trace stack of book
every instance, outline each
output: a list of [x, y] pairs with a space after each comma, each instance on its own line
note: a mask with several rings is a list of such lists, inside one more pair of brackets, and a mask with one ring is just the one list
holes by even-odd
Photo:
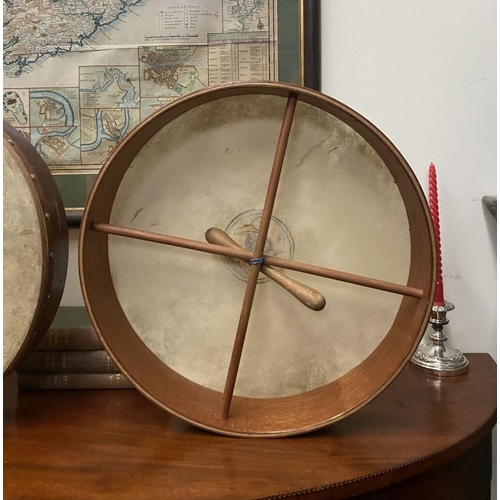
[[113, 389], [134, 388], [128, 379], [121, 373], [119, 368], [104, 349], [102, 344], [92, 326], [85, 308], [81, 307], [60, 307], [49, 330], [36, 349], [17, 367], [18, 381], [19, 388], [24, 390], [45, 389]]

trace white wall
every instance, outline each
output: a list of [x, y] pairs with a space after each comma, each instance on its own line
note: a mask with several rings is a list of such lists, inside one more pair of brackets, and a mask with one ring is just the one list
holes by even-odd
[[[482, 196], [496, 194], [496, 6], [495, 0], [406, 0], [322, 0], [322, 25], [323, 91], [349, 105], [377, 125], [397, 146], [413, 168], [426, 192], [428, 161], [434, 157], [438, 173], [445, 297], [456, 304], [456, 310], [450, 313], [449, 335], [451, 344], [464, 352], [489, 352], [496, 357], [496, 223], [481, 203]], [[71, 254], [68, 278], [62, 305], [79, 305], [83, 304], [78, 282], [76, 258], [77, 231], [71, 231]]]
[[455, 304], [456, 308], [450, 315], [448, 331], [451, 345], [465, 352], [488, 352], [496, 358], [496, 222], [482, 206], [482, 195], [496, 195], [496, 0], [376, 0], [322, 0], [322, 91], [347, 104], [370, 120], [393, 141], [412, 167], [427, 194], [427, 171], [430, 159], [434, 157], [438, 175], [445, 298]]

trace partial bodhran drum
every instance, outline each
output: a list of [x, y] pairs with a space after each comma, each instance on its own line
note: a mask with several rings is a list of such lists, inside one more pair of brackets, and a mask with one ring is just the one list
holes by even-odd
[[46, 164], [23, 134], [4, 122], [3, 151], [3, 333], [4, 342], [3, 351], [4, 376], [11, 372], [17, 365], [37, 344], [46, 332], [57, 310], [62, 294], [66, 276], [68, 253], [68, 236], [64, 208], [54, 180]]
[[141, 392], [160, 406], [198, 426], [228, 435], [251, 436], [284, 436], [310, 431], [345, 417], [369, 402], [389, 384], [410, 358], [425, 329], [431, 305], [435, 275], [433, 233], [426, 201], [410, 168], [395, 147], [372, 124], [344, 105], [315, 91], [284, 83], [234, 84], [202, 91], [173, 102], [142, 123], [117, 147], [97, 179], [84, 215], [80, 245], [80, 275], [86, 303], [95, 327], [112, 356]]

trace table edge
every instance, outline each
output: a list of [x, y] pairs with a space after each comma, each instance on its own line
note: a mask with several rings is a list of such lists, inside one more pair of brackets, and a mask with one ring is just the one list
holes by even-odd
[[[370, 486], [370, 481], [376, 478], [382, 478], [376, 489], [387, 487], [424, 473], [453, 459], [474, 446], [490, 435], [497, 422], [497, 412], [496, 407], [483, 424], [465, 437], [439, 450], [393, 467], [347, 480], [299, 490], [267, 496], [254, 498], [251, 500], [277, 500], [292, 499], [298, 497], [302, 500], [313, 500], [318, 495], [330, 490], [340, 491], [345, 490], [346, 494], [354, 486], [358, 495], [374, 491]], [[359, 485], [366, 482], [365, 487]]]

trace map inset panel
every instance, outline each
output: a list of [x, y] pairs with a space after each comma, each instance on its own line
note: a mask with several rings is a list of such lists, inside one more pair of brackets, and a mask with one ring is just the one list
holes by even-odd
[[119, 141], [124, 138], [129, 131], [139, 123], [139, 109], [81, 109], [82, 132], [81, 147], [82, 163], [97, 165], [103, 163], [109, 154]]
[[269, 4], [268, 0], [223, 0], [223, 33], [236, 32], [269, 31]]
[[138, 70], [138, 66], [123, 66], [115, 67], [93, 66], [80, 66], [79, 77], [81, 108], [132, 108], [139, 107]]
[[199, 89], [204, 88], [208, 85], [208, 54], [206, 46], [161, 46], [147, 47], [139, 47], [141, 97], [178, 97]]
[[79, 100], [77, 88], [50, 88], [46, 89], [30, 89], [30, 123], [32, 127], [61, 127], [65, 126], [70, 127], [79, 125]]
[[31, 142], [37, 151], [48, 165], [74, 165], [80, 163], [80, 132], [79, 127], [51, 127], [41, 126], [31, 128]]
[[32, 144], [48, 165], [74, 165], [80, 163], [79, 101], [77, 88], [63, 88], [30, 89], [29, 95], [30, 137]]
[[15, 127], [20, 127], [29, 126], [29, 89], [4, 89], [3, 94], [3, 119], [11, 125]]

